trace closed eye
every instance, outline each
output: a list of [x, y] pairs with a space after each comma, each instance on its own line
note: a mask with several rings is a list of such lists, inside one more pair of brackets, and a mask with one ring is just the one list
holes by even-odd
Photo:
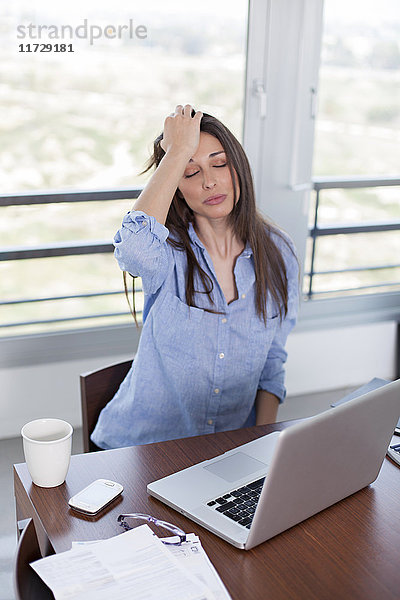
[[[198, 171], [195, 172], [184, 176], [186, 178], [190, 178], [198, 174], [200, 172]], [[223, 163], [225, 164], [213, 165], [214, 168], [219, 168], [226, 167], [227, 165], [227, 163]]]

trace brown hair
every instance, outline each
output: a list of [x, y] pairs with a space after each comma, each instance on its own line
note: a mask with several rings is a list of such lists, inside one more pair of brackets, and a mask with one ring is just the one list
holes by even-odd
[[[280, 250], [273, 239], [274, 235], [282, 239], [289, 249], [293, 251], [286, 238], [274, 225], [263, 218], [256, 208], [253, 180], [249, 163], [242, 146], [229, 129], [213, 116], [204, 113], [200, 123], [200, 130], [216, 137], [224, 148], [234, 187], [234, 205], [229, 217], [229, 221], [236, 235], [244, 244], [249, 243], [253, 252], [256, 287], [256, 312], [266, 323], [267, 313], [267, 294], [270, 294], [278, 309], [281, 320], [288, 312], [288, 287], [285, 262]], [[211, 293], [214, 285], [210, 277], [200, 266], [193, 251], [188, 231], [188, 224], [194, 221], [194, 215], [184, 199], [179, 189], [177, 189], [172, 200], [165, 224], [172, 235], [167, 238], [167, 243], [180, 250], [186, 252], [187, 260], [186, 287], [186, 303], [190, 306], [195, 306], [194, 273], [198, 273], [206, 293], [212, 302]], [[160, 134], [154, 142], [154, 149], [143, 173], [149, 171], [153, 166], [157, 168], [165, 153], [160, 144], [164, 136]], [[133, 308], [132, 313], [137, 324], [133, 289]], [[237, 173], [238, 189], [236, 189], [234, 173]], [[126, 273], [124, 272], [125, 291], [127, 295]]]

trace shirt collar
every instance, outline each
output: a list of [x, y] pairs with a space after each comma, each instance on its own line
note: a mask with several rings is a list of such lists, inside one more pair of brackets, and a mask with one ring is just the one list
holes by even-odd
[[245, 247], [240, 256], [245, 258], [249, 258], [253, 255], [253, 251], [249, 243], [250, 242], [247, 242]]
[[[192, 243], [195, 244], [199, 247], [204, 250], [206, 249], [203, 243], [201, 242], [196, 233], [192, 222], [189, 223], [188, 232], [189, 236]], [[253, 251], [249, 243], [250, 242], [247, 242], [245, 247], [241, 254], [240, 253], [240, 257], [249, 258], [253, 255]]]

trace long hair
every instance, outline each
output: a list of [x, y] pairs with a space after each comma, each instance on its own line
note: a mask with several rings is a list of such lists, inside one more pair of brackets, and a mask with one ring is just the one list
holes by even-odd
[[[218, 139], [225, 151], [234, 189], [234, 197], [233, 208], [229, 216], [229, 223], [236, 235], [244, 244], [248, 243], [252, 249], [255, 269], [256, 295], [255, 301], [257, 314], [266, 322], [267, 316], [267, 298], [268, 292], [277, 308], [281, 319], [288, 313], [288, 287], [285, 263], [281, 252], [273, 238], [277, 235], [291, 249], [284, 235], [274, 225], [263, 218], [256, 208], [253, 180], [249, 163], [242, 146], [229, 129], [213, 116], [203, 113], [199, 129]], [[179, 189], [176, 189], [165, 223], [171, 234], [166, 241], [175, 248], [186, 252], [187, 262], [186, 285], [186, 303], [190, 306], [195, 306], [194, 274], [198, 274], [204, 289], [199, 291], [206, 293], [212, 303], [213, 282], [209, 276], [200, 266], [193, 251], [188, 231], [189, 222], [194, 222], [195, 216], [184, 199]], [[154, 142], [153, 153], [147, 163], [143, 173], [147, 172], [153, 167], [157, 168], [165, 153], [160, 144], [164, 134], [160, 134]], [[133, 302], [133, 313], [136, 321], [135, 307]], [[234, 184], [236, 172], [238, 185]], [[126, 286], [125, 272], [124, 281]]]

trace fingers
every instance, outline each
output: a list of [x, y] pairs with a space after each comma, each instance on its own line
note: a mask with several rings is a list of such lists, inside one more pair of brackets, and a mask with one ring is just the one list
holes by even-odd
[[180, 104], [178, 105], [177, 105], [174, 112], [170, 113], [169, 117], [182, 116], [189, 118], [194, 118], [195, 119], [200, 120], [203, 115], [202, 111], [197, 111], [192, 117], [192, 113], [194, 109], [191, 104], [187, 104], [184, 106]]
[[175, 149], [188, 155], [189, 159], [196, 151], [199, 144], [200, 128], [200, 121], [203, 115], [200, 111], [194, 112], [193, 106], [189, 104], [183, 105], [180, 104], [176, 106], [175, 111], [166, 117], [164, 124], [163, 138], [160, 144], [162, 149], [166, 152]]

